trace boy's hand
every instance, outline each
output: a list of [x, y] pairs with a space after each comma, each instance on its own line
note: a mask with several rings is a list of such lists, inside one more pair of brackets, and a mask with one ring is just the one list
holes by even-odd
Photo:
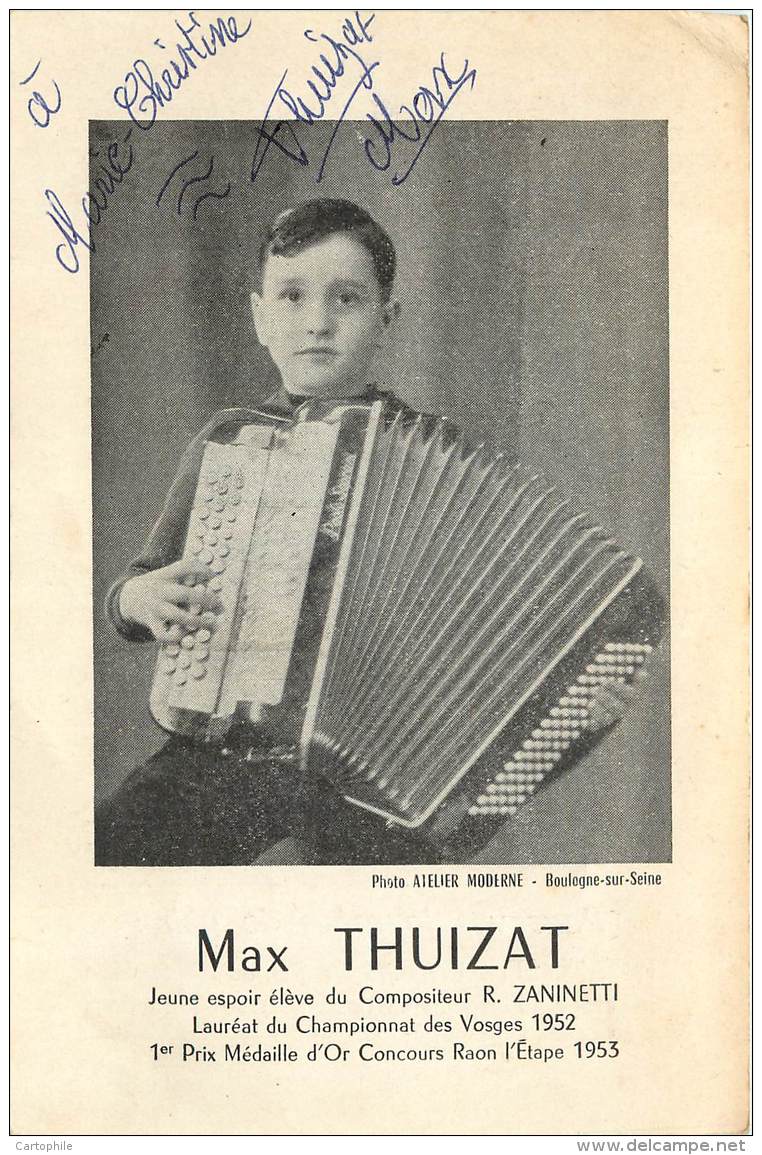
[[168, 566], [129, 579], [122, 588], [119, 600], [119, 610], [125, 620], [149, 629], [156, 640], [163, 643], [179, 642], [186, 633], [201, 627], [214, 630], [216, 623], [216, 614], [222, 607], [219, 597], [203, 585], [214, 576], [209, 568], [194, 561], [180, 560]]
[[631, 684], [608, 683], [595, 687], [590, 702], [587, 730], [593, 732], [615, 724], [620, 721], [626, 711], [631, 705], [638, 692], [637, 683], [642, 681], [646, 675], [641, 669], [635, 676], [635, 682]]

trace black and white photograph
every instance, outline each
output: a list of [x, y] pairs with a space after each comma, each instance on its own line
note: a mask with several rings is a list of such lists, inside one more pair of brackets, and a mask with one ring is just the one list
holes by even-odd
[[[371, 118], [333, 123], [162, 120], [143, 133], [120, 121], [90, 121], [89, 141], [93, 251], [90, 260], [94, 608], [95, 864], [101, 866], [492, 864], [670, 861], [669, 542], [668, 125], [662, 120], [441, 121], [420, 147], [409, 132], [391, 155], [389, 125]], [[121, 186], [102, 214], [96, 206], [107, 176]]]

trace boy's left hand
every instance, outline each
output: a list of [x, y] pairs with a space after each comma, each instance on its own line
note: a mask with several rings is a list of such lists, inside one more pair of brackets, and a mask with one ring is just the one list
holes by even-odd
[[625, 684], [609, 683], [597, 686], [593, 692], [590, 703], [587, 730], [593, 732], [611, 726], [620, 721], [626, 711], [635, 699], [638, 693], [637, 683], [642, 681], [645, 676], [643, 672], [639, 671], [633, 684]]

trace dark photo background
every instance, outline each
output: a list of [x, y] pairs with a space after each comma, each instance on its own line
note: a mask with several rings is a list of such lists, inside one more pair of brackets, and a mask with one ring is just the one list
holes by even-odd
[[[134, 646], [113, 635], [103, 620], [103, 597], [128, 560], [136, 554], [159, 511], [184, 447], [215, 409], [256, 403], [276, 389], [276, 373], [253, 332], [248, 295], [257, 285], [257, 250], [268, 224], [280, 210], [314, 196], [344, 196], [364, 205], [392, 235], [399, 254], [397, 293], [403, 307], [395, 343], [376, 378], [417, 408], [448, 415], [475, 437], [506, 445], [526, 464], [540, 468], [643, 558], [665, 596], [668, 592], [668, 447], [667, 134], [664, 122], [441, 122], [408, 179], [398, 188], [368, 164], [361, 149], [362, 122], [342, 124], [322, 181], [272, 148], [254, 183], [249, 180], [257, 132], [249, 122], [157, 122], [149, 132], [133, 133], [134, 161], [95, 229], [91, 270], [94, 568], [95, 779], [98, 798], [110, 792], [164, 740], [147, 707], [155, 648]], [[664, 643], [632, 712], [588, 757], [538, 795], [484, 851], [482, 861], [529, 862], [664, 861], [671, 857], [668, 651]], [[112, 139], [123, 139], [126, 123], [90, 123], [92, 178]], [[182, 191], [184, 180], [207, 173], [211, 175]]]

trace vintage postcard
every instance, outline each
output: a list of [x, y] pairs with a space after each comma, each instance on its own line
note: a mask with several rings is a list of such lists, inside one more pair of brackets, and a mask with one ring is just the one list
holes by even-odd
[[748, 21], [720, 12], [446, 12], [339, 10], [18, 11], [11, 16], [12, 369], [14, 397], [13, 1131], [21, 1135], [540, 1134], [744, 1134], [749, 1127], [746, 951], [749, 771], [747, 727]]

